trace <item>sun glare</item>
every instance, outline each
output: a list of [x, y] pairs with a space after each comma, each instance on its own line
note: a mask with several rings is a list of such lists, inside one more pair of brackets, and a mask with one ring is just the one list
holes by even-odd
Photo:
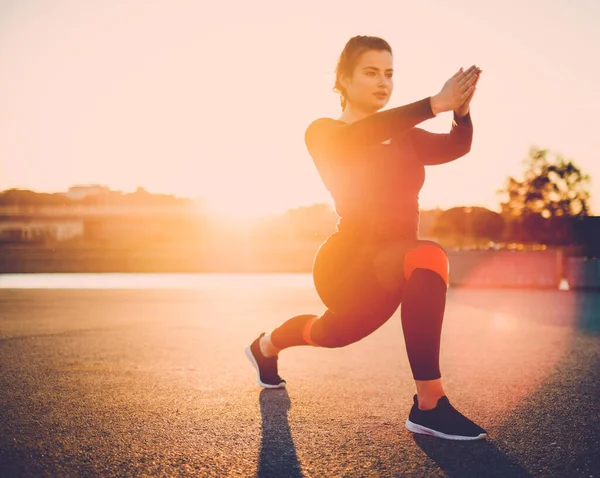
[[212, 199], [208, 198], [205, 203], [205, 209], [206, 213], [218, 219], [234, 222], [245, 222], [250, 221], [274, 214], [281, 214], [285, 212], [275, 204], [256, 198], [250, 198], [246, 199], [242, 198], [216, 198]]

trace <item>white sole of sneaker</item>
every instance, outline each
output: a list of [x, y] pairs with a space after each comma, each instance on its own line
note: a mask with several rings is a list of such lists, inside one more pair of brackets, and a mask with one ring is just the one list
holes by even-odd
[[282, 383], [278, 385], [274, 385], [263, 383], [260, 379], [260, 374], [258, 365], [251, 351], [250, 345], [245, 348], [245, 354], [255, 369], [257, 373], [257, 384], [262, 387], [272, 389], [286, 388], [286, 383]]
[[407, 419], [405, 426], [410, 432], [433, 436], [444, 439], [453, 440], [469, 441], [474, 440], [478, 440], [483, 439], [487, 437], [487, 433], [482, 433], [475, 437], [469, 437], [445, 434], [437, 431], [414, 423]]

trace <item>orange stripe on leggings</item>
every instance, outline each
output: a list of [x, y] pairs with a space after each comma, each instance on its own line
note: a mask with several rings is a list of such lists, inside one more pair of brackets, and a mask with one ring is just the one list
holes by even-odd
[[313, 325], [318, 319], [318, 317], [313, 317], [308, 320], [304, 326], [302, 330], [302, 336], [305, 341], [310, 345], [317, 347], [319, 346], [316, 343], [312, 341], [310, 332]]
[[443, 279], [447, 286], [449, 281], [449, 266], [448, 259], [445, 253], [441, 248], [431, 245], [424, 245], [415, 248], [406, 253], [404, 261], [404, 273], [407, 281], [416, 268], [423, 268], [431, 270], [439, 274]]

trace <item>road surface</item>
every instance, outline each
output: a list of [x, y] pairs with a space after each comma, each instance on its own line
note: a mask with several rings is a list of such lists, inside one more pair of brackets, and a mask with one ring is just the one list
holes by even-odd
[[268, 331], [288, 317], [302, 313], [320, 313], [324, 309], [312, 287], [276, 283], [253, 284], [251, 276], [231, 283], [226, 281], [192, 289], [140, 289], [136, 290], [0, 289], [0, 476], [273, 476], [282, 477], [511, 476], [600, 476], [600, 294], [590, 292], [450, 289], [442, 339], [441, 364], [446, 393], [456, 408], [488, 430], [489, 439], [479, 442], [452, 442], [412, 434], [404, 428], [415, 388], [407, 361], [399, 313], [372, 335], [357, 344], [334, 350], [300, 347], [281, 352], [280, 373], [288, 382], [287, 390], [261, 390], [255, 383], [255, 374], [244, 354], [244, 347], [262, 331]]

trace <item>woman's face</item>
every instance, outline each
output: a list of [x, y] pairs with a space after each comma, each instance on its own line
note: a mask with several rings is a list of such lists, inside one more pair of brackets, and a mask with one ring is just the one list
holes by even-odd
[[340, 80], [345, 88], [347, 101], [354, 107], [367, 112], [374, 112], [384, 107], [388, 102], [393, 89], [393, 58], [390, 52], [383, 50], [368, 50], [361, 55], [355, 67], [351, 78], [344, 77]]

